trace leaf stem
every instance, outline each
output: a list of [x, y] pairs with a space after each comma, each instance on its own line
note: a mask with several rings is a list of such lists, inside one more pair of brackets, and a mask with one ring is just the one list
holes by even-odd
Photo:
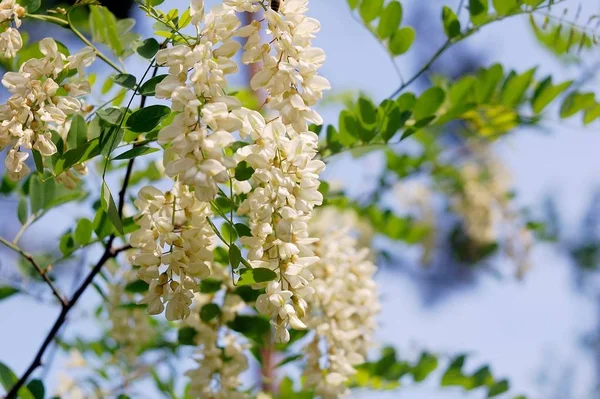
[[69, 29], [84, 43], [88, 46], [92, 48], [99, 58], [101, 59], [117, 72], [121, 73], [125, 73], [125, 71], [114, 63], [110, 58], [103, 53], [89, 40], [75, 27], [70, 18], [70, 12], [67, 12], [66, 16], [67, 20], [52, 16], [48, 15], [32, 14], [26, 14], [26, 17], [29, 18], [46, 22], [49, 22], [62, 27]]
[[0, 243], [18, 253], [32, 265], [40, 276], [46, 283], [51, 289], [54, 295], [60, 302], [63, 308], [67, 307], [69, 303], [63, 296], [53, 282], [49, 277], [47, 273], [51, 267], [50, 265], [43, 270], [31, 254], [25, 251], [16, 245], [5, 239], [0, 236]]

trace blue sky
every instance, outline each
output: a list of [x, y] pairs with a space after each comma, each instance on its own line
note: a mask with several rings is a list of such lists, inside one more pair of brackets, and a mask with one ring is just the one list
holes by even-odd
[[[384, 271], [378, 275], [384, 303], [378, 342], [395, 345], [404, 354], [416, 356], [423, 349], [450, 355], [460, 352], [472, 353], [472, 362], [466, 366], [474, 368], [485, 362], [491, 365], [495, 375], [510, 377], [515, 393], [526, 393], [532, 398], [547, 398], [551, 387], [540, 382], [540, 372], [549, 371], [551, 379], [558, 380], [563, 369], [574, 371], [577, 386], [572, 399], [587, 398], [584, 387], [590, 387], [593, 379], [591, 360], [580, 347], [582, 336], [595, 326], [595, 308], [592, 301], [580, 295], [573, 287], [571, 266], [566, 258], [551, 247], [540, 245], [533, 252], [534, 268], [522, 282], [508, 276], [502, 279], [482, 275], [474, 287], [450, 296], [433, 307], [424, 306], [419, 292], [411, 281], [399, 274]], [[498, 144], [495, 148], [509, 166], [521, 205], [537, 205], [548, 192], [554, 194], [568, 229], [575, 229], [600, 176], [600, 159], [597, 155], [600, 139], [595, 127], [583, 130], [574, 119], [562, 124], [553, 119], [548, 124], [550, 136], [536, 131], [521, 131]], [[310, 14], [322, 22], [323, 27], [316, 44], [326, 49], [328, 60], [322, 71], [330, 80], [335, 91], [361, 90], [377, 99], [384, 99], [400, 82], [387, 56], [370, 35], [351, 18], [344, 0], [312, 0]], [[517, 17], [486, 28], [462, 45], [478, 53], [490, 64], [498, 61], [522, 71], [537, 65], [541, 73], [552, 73], [559, 80], [577, 76], [579, 69], [574, 66], [566, 68], [540, 48], [531, 34], [526, 17]], [[0, 358], [19, 373], [27, 366], [59, 310], [22, 297], [0, 302]], [[433, 381], [420, 387], [407, 387], [397, 392], [377, 394], [356, 394], [361, 398], [483, 398], [482, 391], [467, 395], [457, 390], [437, 390]], [[64, 209], [49, 216], [26, 235], [22, 243], [51, 242], [50, 236], [59, 235], [78, 210]], [[328, 169], [326, 177], [360, 182], [362, 175], [377, 167], [379, 160], [374, 156], [363, 159], [360, 170], [345, 159]], [[410, 53], [396, 60], [405, 77], [411, 75], [418, 67]], [[12, 237], [18, 222], [13, 218], [2, 222], [1, 236]], [[585, 13], [600, 12], [596, 0], [581, 1]], [[327, 123], [335, 123], [338, 117], [334, 108], [322, 111]], [[431, 1], [432, 7], [439, 9], [445, 4], [455, 8], [459, 1]], [[421, 43], [423, 52], [433, 53], [441, 43]], [[417, 0], [403, 2], [406, 16], [410, 14]], [[134, 71], [142, 67], [137, 60], [127, 66]], [[147, 32], [151, 25], [146, 21], [139, 29]], [[85, 330], [84, 323], [74, 323], [73, 328]], [[3, 270], [10, 264], [10, 259], [2, 259]], [[441, 31], [441, 23], [426, 28]], [[84, 301], [89, 304], [95, 298], [92, 293]], [[174, 1], [174, 5], [184, 7], [184, 1]], [[574, 7], [580, 2], [567, 0]], [[595, 60], [593, 56], [586, 59], [589, 64]], [[508, 270], [511, 265], [498, 265]], [[86, 310], [81, 306], [78, 315]]]

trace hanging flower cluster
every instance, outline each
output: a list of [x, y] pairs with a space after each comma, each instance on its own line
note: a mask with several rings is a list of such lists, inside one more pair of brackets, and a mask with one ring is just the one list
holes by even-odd
[[251, 144], [238, 150], [236, 154], [238, 161], [245, 161], [254, 171], [251, 181], [254, 187], [238, 210], [239, 215], [248, 215], [252, 236], [242, 238], [242, 243], [249, 248], [248, 258], [253, 267], [265, 267], [276, 271], [278, 278], [267, 286], [266, 293], [257, 299], [257, 309], [262, 313], [270, 316], [276, 329], [275, 338], [276, 342], [287, 342], [290, 338], [288, 327], [301, 329], [306, 327], [301, 320], [307, 312], [306, 297], [314, 291], [310, 284], [313, 277], [308, 267], [318, 261], [310, 246], [316, 241], [308, 233], [308, 224], [314, 207], [322, 203], [322, 196], [319, 190], [319, 174], [325, 166], [322, 161], [314, 159], [317, 153], [318, 137], [307, 128], [309, 123], [322, 124], [322, 118], [311, 108], [329, 87], [328, 81], [316, 74], [326, 58], [322, 49], [311, 47], [311, 40], [320, 27], [319, 22], [306, 16], [308, 2], [304, 0], [291, 0], [282, 3], [279, 13], [271, 9], [265, 12], [265, 18], [271, 38], [269, 43], [261, 43], [259, 21], [243, 28], [243, 35], [248, 37], [242, 58], [246, 64], [262, 62], [262, 69], [251, 80], [252, 89], [266, 91], [268, 109], [274, 112], [273, 118], [267, 122], [259, 112], [246, 112], [241, 134], [250, 136]]
[[519, 214], [512, 206], [510, 199], [510, 174], [497, 159], [496, 160], [488, 147], [474, 147], [476, 159], [463, 165], [460, 170], [462, 189], [451, 197], [452, 210], [461, 217], [467, 235], [475, 244], [483, 246], [488, 245], [501, 241], [505, 244], [501, 247], [505, 253], [517, 266], [517, 275], [522, 276], [530, 267], [529, 253], [533, 242], [532, 233], [527, 227], [521, 224]]
[[192, 22], [197, 28], [199, 40], [192, 46], [181, 44], [158, 52], [156, 58], [158, 65], [169, 67], [169, 74], [156, 88], [156, 98], [170, 99], [172, 109], [178, 113], [170, 125], [161, 130], [158, 142], [163, 145], [170, 144], [164, 155], [165, 171], [167, 175], [193, 188], [198, 199], [207, 202], [214, 199], [218, 191], [218, 184], [229, 183], [228, 168], [235, 168], [235, 162], [231, 156], [226, 156], [224, 152], [235, 140], [233, 133], [242, 126], [241, 120], [231, 111], [241, 108], [241, 104], [235, 97], [225, 96], [226, 76], [238, 71], [236, 63], [233, 59], [241, 45], [233, 39], [236, 30], [241, 24], [233, 8], [225, 6], [217, 7], [204, 16], [203, 1], [194, 1], [191, 8]]
[[[35, 149], [44, 157], [50, 157], [58, 151], [52, 139], [52, 131], [56, 132], [65, 140], [70, 124], [69, 117], [82, 110], [82, 102], [76, 98], [90, 92], [89, 84], [83, 76], [84, 68], [89, 66], [95, 59], [94, 50], [88, 47], [67, 57], [59, 51], [57, 44], [51, 37], [40, 40], [39, 46], [44, 58], [27, 60], [20, 68], [18, 72], [7, 72], [1, 82], [12, 94], [5, 104], [0, 105], [0, 149], [9, 147], [5, 163], [8, 175], [13, 180], [18, 181], [29, 173], [29, 169], [25, 162], [30, 155], [21, 149]], [[80, 168], [79, 172], [84, 172], [84, 168]], [[75, 71], [75, 76], [68, 78]]]
[[507, 203], [507, 198], [508, 187], [506, 174], [497, 169], [492, 173], [488, 173], [479, 165], [475, 161], [464, 165], [460, 171], [463, 187], [461, 192], [452, 199], [452, 209], [462, 216], [467, 233], [472, 239], [481, 244], [488, 244], [495, 241], [498, 236], [498, 226], [503, 217], [503, 210]]
[[16, 3], [16, 0], [2, 0], [0, 3], [0, 25], [10, 25], [0, 33], [0, 57], [5, 58], [13, 58], [23, 45], [22, 39], [18, 29], [21, 25], [21, 19], [25, 14], [25, 10], [23, 7]]
[[347, 382], [356, 371], [353, 366], [364, 362], [375, 330], [377, 326], [376, 318], [380, 309], [377, 286], [373, 279], [377, 266], [369, 259], [370, 253], [369, 248], [357, 246], [357, 239], [353, 237], [354, 227], [341, 211], [331, 208], [323, 208], [318, 211], [310, 225], [311, 234], [320, 240], [314, 244], [314, 251], [320, 260], [309, 268], [315, 276], [312, 285], [315, 291], [308, 301], [310, 309], [307, 325], [315, 332], [315, 336], [305, 349], [307, 363], [304, 373], [306, 386], [315, 390], [316, 394], [325, 398], [337, 398], [348, 394]]
[[108, 312], [111, 325], [110, 332], [111, 338], [115, 340], [119, 347], [119, 355], [124, 357], [130, 364], [134, 364], [139, 349], [150, 342], [156, 334], [154, 328], [149, 322], [148, 316], [144, 309], [123, 307], [123, 304], [131, 303], [134, 299], [134, 294], [126, 290], [127, 284], [135, 281], [135, 276], [130, 268], [127, 272], [121, 273], [117, 273], [118, 280], [114, 283], [109, 284], [107, 294], [109, 306]]
[[[212, 399], [228, 398], [235, 399], [242, 399], [247, 398], [248, 394], [239, 390], [242, 385], [240, 375], [249, 368], [246, 353], [248, 346], [240, 342], [238, 337], [226, 328], [224, 324], [234, 319], [236, 314], [246, 305], [239, 296], [225, 292], [222, 298], [222, 302], [218, 316], [209, 321], [203, 321], [200, 317], [202, 306], [214, 303], [217, 295], [197, 294], [194, 300], [194, 310], [185, 323], [196, 331], [196, 343], [197, 347], [196, 356], [197, 367], [185, 373], [190, 379], [190, 389], [189, 394], [193, 397]], [[215, 270], [216, 276], [222, 277], [224, 282], [229, 280], [224, 268], [218, 266]]]
[[176, 184], [171, 191], [163, 192], [151, 186], [142, 187], [134, 204], [141, 211], [136, 221], [140, 228], [131, 234], [130, 240], [131, 246], [139, 250], [130, 258], [133, 264], [140, 267], [138, 277], [149, 284], [149, 292], [139, 303], [148, 304], [148, 314], [161, 314], [166, 309], [166, 318], [171, 321], [184, 319], [189, 316], [193, 295], [193, 290], [197, 289], [199, 282], [210, 274], [209, 262], [214, 258], [211, 249], [214, 234], [207, 222], [207, 217], [211, 214], [209, 204], [198, 200], [186, 185]]

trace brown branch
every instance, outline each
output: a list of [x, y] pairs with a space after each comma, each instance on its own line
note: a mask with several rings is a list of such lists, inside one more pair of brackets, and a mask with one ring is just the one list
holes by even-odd
[[33, 256], [16, 245], [1, 237], [0, 238], [0, 243], [18, 253], [32, 265], [40, 276], [46, 283], [51, 289], [54, 295], [59, 301], [63, 308], [68, 306], [68, 302], [60, 292], [53, 282], [49, 277], [47, 273], [49, 271], [50, 265], [46, 269], [42, 269]]
[[[75, 292], [70, 301], [66, 302], [52, 327], [27, 370], [7, 393], [4, 399], [15, 399], [19, 390], [26, 382], [29, 377], [38, 367], [42, 365], [42, 357], [64, 324], [69, 312], [76, 304], [91, 283], [107, 261], [115, 257], [120, 253], [131, 248], [130, 244], [119, 248], [113, 248], [113, 243], [116, 237], [113, 233], [109, 238], [106, 244], [106, 248], [103, 254], [86, 278]], [[122, 218], [126, 192], [131, 176], [133, 167], [133, 159], [131, 159], [128, 166], [121, 190], [119, 194], [119, 201], [118, 208], [119, 214]]]
[[83, 282], [74, 294], [72, 298], [62, 309], [50, 331], [38, 351], [35, 357], [28, 368], [22, 376], [8, 392], [5, 399], [15, 399], [19, 390], [25, 383], [29, 377], [38, 367], [42, 365], [42, 358], [45, 352], [54, 339], [65, 322], [69, 312], [77, 303], [87, 288], [92, 282], [94, 278], [100, 271], [104, 264], [110, 259], [114, 258], [121, 252], [129, 248], [129, 246], [116, 249], [111, 247], [116, 236], [111, 235], [108, 240], [104, 253]]

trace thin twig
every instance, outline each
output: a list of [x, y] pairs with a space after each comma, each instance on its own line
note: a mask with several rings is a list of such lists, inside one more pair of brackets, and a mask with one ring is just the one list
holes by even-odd
[[49, 267], [45, 269], [42, 269], [33, 256], [16, 245], [5, 239], [0, 236], [0, 242], [7, 247], [18, 253], [30, 263], [35, 268], [37, 272], [40, 276], [46, 283], [51, 289], [54, 295], [59, 301], [63, 308], [67, 307], [69, 303], [63, 296], [53, 282], [49, 277], [47, 273]]
[[[549, 5], [545, 5], [529, 10], [522, 9], [511, 14], [503, 15], [497, 15], [485, 22], [451, 39], [448, 39], [433, 55], [426, 63], [423, 67], [418, 70], [415, 74], [391, 94], [388, 98], [392, 99], [400, 94], [405, 89], [415, 81], [423, 74], [428, 71], [431, 67], [443, 53], [451, 47], [476, 33], [482, 28], [495, 22], [503, 20], [507, 18], [519, 15], [530, 14], [549, 7]], [[558, 1], [553, 3], [554, 5], [563, 1]]]
[[87, 288], [92, 282], [95, 276], [99, 273], [101, 269], [108, 260], [114, 258], [121, 252], [129, 248], [129, 245], [115, 250], [112, 246], [115, 236], [111, 235], [108, 240], [106, 249], [101, 257], [83, 282], [79, 287], [69, 302], [62, 309], [51, 329], [39, 349], [36, 355], [28, 368], [25, 372], [7, 393], [4, 399], [15, 399], [19, 390], [26, 382], [29, 377], [38, 367], [42, 365], [42, 357], [58, 333], [65, 322], [67, 316], [70, 311], [77, 303]]
[[126, 72], [116, 65], [109, 57], [104, 54], [92, 43], [78, 30], [74, 26], [71, 22], [69, 13], [67, 13], [67, 20], [62, 19], [57, 17], [46, 15], [30, 14], [26, 14], [26, 17], [42, 21], [53, 23], [64, 28], [70, 29], [81, 41], [93, 49], [97, 56], [101, 59], [111, 67], [121, 74]]

